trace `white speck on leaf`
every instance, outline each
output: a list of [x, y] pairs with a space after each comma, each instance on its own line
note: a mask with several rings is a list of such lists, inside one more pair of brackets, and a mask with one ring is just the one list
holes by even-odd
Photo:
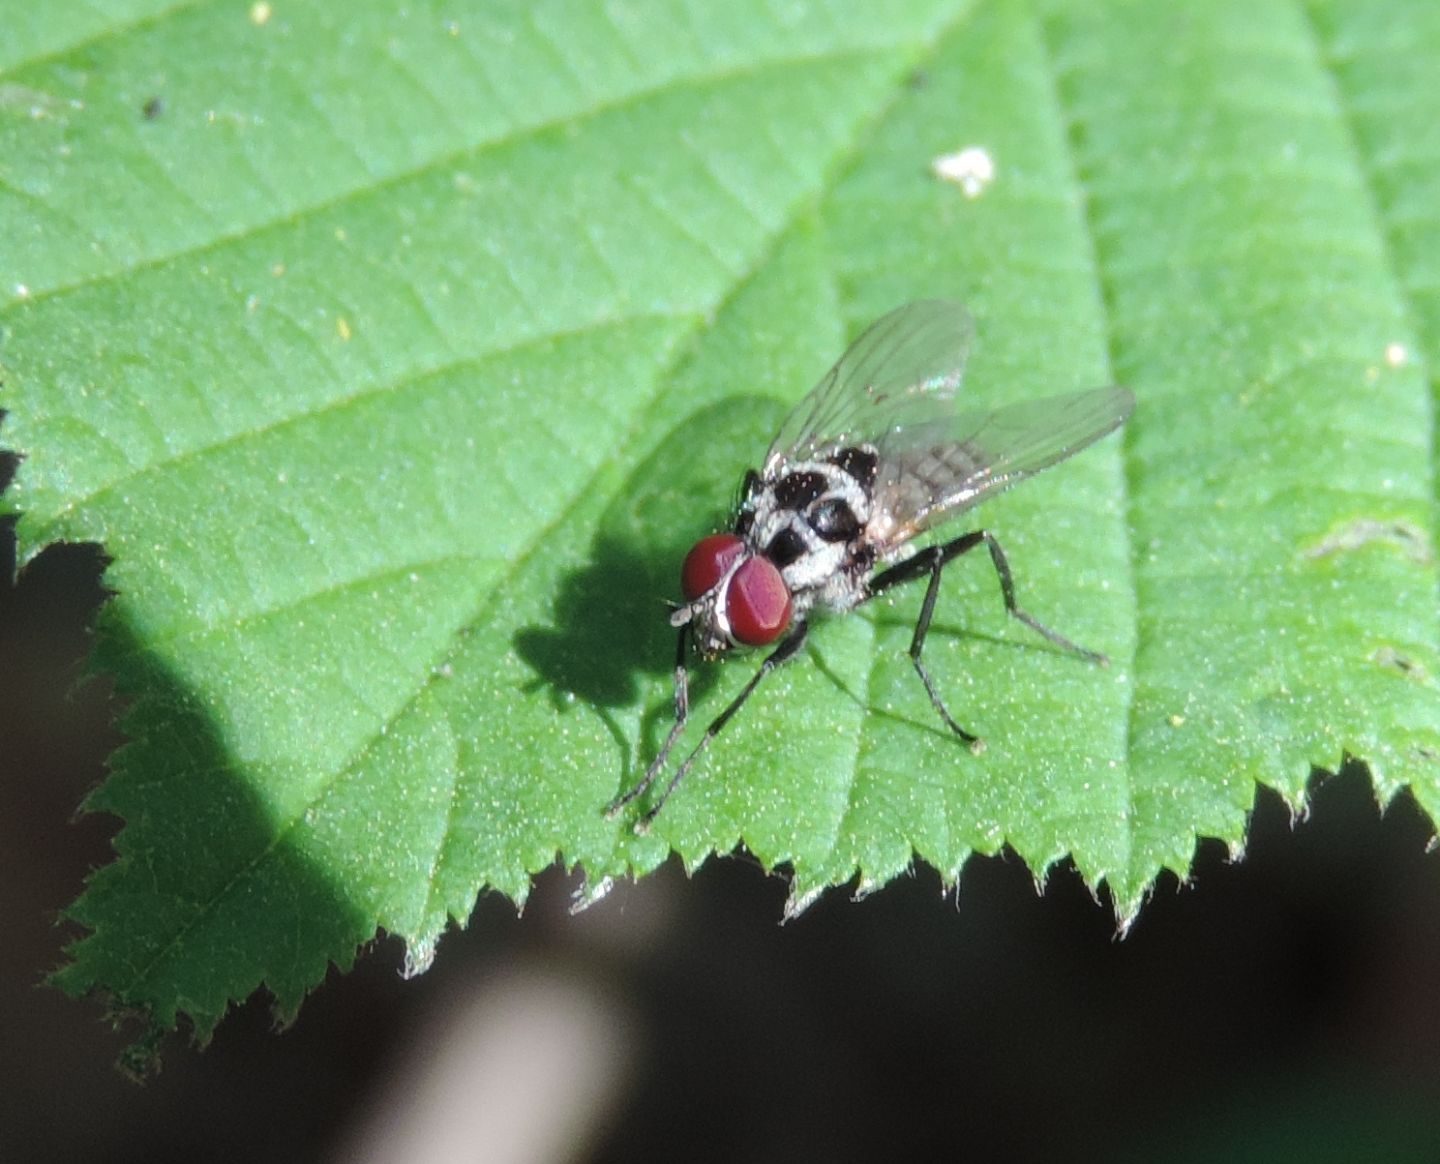
[[988, 151], [982, 147], [971, 146], [950, 154], [939, 155], [931, 161], [931, 169], [936, 177], [959, 185], [967, 198], [976, 199], [995, 178], [996, 169], [994, 161]]

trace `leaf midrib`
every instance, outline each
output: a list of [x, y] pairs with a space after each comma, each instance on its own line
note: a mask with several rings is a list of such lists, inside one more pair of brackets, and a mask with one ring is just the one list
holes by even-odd
[[216, 453], [256, 440], [266, 439], [293, 426], [324, 416], [342, 414], [349, 409], [404, 390], [419, 382], [438, 378], [552, 343], [645, 322], [685, 319], [697, 314], [693, 312], [638, 311], [632, 314], [608, 316], [574, 326], [526, 334], [515, 340], [455, 359], [410, 368], [406, 373], [391, 380], [377, 380], [363, 390], [327, 399], [312, 407], [278, 415], [260, 425], [245, 428], [130, 469], [90, 492], [77, 496], [46, 519], [33, 541], [37, 546], [72, 532], [61, 528], [66, 517], [89, 506], [137, 480], [201, 460]]

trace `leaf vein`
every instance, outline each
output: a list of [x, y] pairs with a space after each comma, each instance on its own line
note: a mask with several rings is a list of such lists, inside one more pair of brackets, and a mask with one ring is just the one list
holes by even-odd
[[28, 301], [32, 303], [107, 284], [178, 261], [212, 253], [282, 225], [291, 226], [424, 177], [548, 134], [576, 129], [677, 91], [710, 89], [803, 66], [818, 66], [885, 57], [899, 46], [877, 45], [812, 53], [799, 53], [692, 75], [683, 79], [669, 78], [575, 112], [517, 127], [485, 140], [466, 143], [352, 189], [341, 191], [191, 245], [150, 256], [122, 268], [33, 290]]
[[179, 464], [191, 463], [225, 449], [270, 436], [296, 425], [327, 415], [337, 415], [352, 407], [402, 391], [417, 383], [560, 340], [641, 321], [678, 318], [675, 313], [644, 311], [621, 317], [604, 317], [577, 326], [523, 336], [519, 340], [451, 361], [417, 369], [393, 380], [380, 380], [369, 388], [335, 397], [317, 407], [286, 414], [260, 425], [229, 434], [215, 441], [191, 447], [171, 456], [147, 463], [71, 500], [50, 518], [52, 525], [83, 507], [91, 505], [138, 478], [165, 471]]

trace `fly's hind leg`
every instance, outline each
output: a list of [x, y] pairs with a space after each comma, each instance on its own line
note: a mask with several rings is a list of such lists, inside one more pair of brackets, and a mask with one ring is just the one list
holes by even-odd
[[922, 550], [911, 558], [880, 573], [868, 585], [872, 597], [896, 585], [929, 574], [929, 580], [909, 650], [910, 657], [935, 709], [947, 726], [978, 753], [985, 747], [982, 739], [960, 726], [947, 709], [922, 659], [923, 649], [933, 617], [943, 569], [949, 562], [982, 544], [986, 545], [999, 580], [1007, 613], [1059, 647], [1100, 665], [1108, 665], [1108, 659], [1102, 654], [1083, 648], [1041, 623], [1017, 604], [1012, 573], [1007, 559], [997, 539], [985, 529], [962, 535], [947, 543]]

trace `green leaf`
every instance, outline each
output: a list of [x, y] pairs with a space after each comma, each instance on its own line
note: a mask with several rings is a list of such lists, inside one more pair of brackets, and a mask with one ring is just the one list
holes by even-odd
[[[123, 818], [115, 859], [71, 911], [86, 928], [58, 982], [207, 1035], [231, 1003], [265, 985], [283, 1016], [381, 927], [404, 938], [417, 969], [487, 886], [523, 901], [531, 875], [560, 858], [603, 880], [650, 870], [673, 849], [692, 866], [741, 844], [793, 876], [793, 910], [829, 885], [879, 886], [920, 858], [954, 881], [970, 855], [1012, 846], [1040, 876], [1066, 854], [1128, 921], [1161, 869], [1184, 876], [1200, 835], [1240, 848], [1257, 780], [1300, 806], [1312, 767], [1365, 759], [1385, 800], [1407, 785], [1432, 815], [1440, 792], [1430, 367], [1440, 334], [1439, 16], [1425, 0], [1178, 4], [921, 0], [883, 6], [484, 4], [93, 4], [38, 20], [15, 0], [0, 0], [0, 253], [6, 443], [26, 458], [7, 497], [27, 560], [52, 541], [98, 541], [112, 557], [96, 659], [132, 702], [111, 777], [88, 805]], [[641, 774], [668, 725], [673, 641], [662, 607], [689, 542], [723, 524], [734, 485], [792, 403], [864, 324], [900, 302], [938, 294], [966, 299], [980, 324], [966, 392], [993, 402], [1112, 382], [1133, 386], [1141, 404], [1126, 433], [985, 507], [978, 518], [1003, 538], [1029, 611], [1114, 661], [1103, 671], [1057, 651], [1005, 617], [988, 563], [970, 560], [948, 572], [926, 657], [951, 705], [990, 745], [975, 758], [939, 725], [906, 655], [919, 592], [826, 623], [726, 731], [643, 838], [602, 808]], [[752, 675], [753, 657], [695, 672], [696, 720], [704, 722]], [[931, 164], [969, 145], [994, 161], [994, 179], [967, 189]]]

